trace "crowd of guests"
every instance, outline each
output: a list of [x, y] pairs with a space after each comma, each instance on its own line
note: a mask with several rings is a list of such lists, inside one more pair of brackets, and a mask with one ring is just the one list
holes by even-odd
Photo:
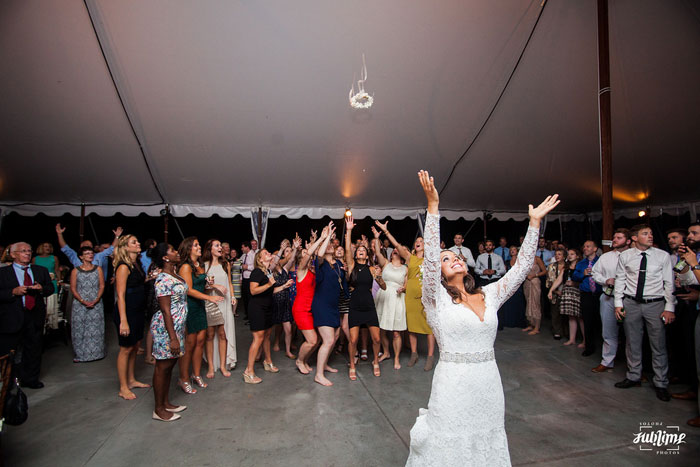
[[[356, 381], [358, 361], [371, 359], [373, 376], [381, 376], [381, 361], [391, 359], [395, 370], [401, 369], [400, 355], [406, 343], [411, 352], [406, 366], [417, 365], [419, 339], [426, 339], [425, 372], [434, 368], [435, 339], [425, 317], [421, 300], [423, 240], [419, 235], [410, 247], [400, 244], [388, 230], [388, 223], [376, 221], [370, 232], [357, 235], [353, 217], [347, 217], [342, 225], [331, 223], [303, 240], [298, 234], [273, 249], [259, 248], [255, 240], [241, 244], [241, 254], [219, 239], [209, 239], [202, 245], [197, 237], [187, 237], [177, 246], [150, 240], [142, 242], [116, 228], [113, 243], [95, 246], [87, 239], [75, 251], [65, 243], [62, 225], [56, 225], [57, 244], [74, 268], [66, 272], [48, 242], [35, 249], [19, 241], [4, 250], [0, 272], [0, 353], [23, 348], [19, 374], [25, 387], [43, 388], [39, 376], [43, 327], [56, 328], [57, 292], [62, 282], [69, 286], [72, 298], [70, 321], [75, 363], [96, 361], [105, 357], [105, 315], [111, 314], [118, 333], [117, 371], [120, 398], [136, 399], [133, 389], [151, 387], [135, 378], [134, 369], [137, 355], [144, 352], [146, 362], [155, 365], [152, 382], [155, 400], [154, 420], [175, 421], [186, 407], [171, 404], [168, 393], [174, 366], [179, 365], [178, 387], [189, 395], [205, 388], [217, 372], [228, 378], [237, 364], [235, 320], [240, 311], [253, 336], [242, 377], [248, 385], [262, 382], [257, 363], [268, 373], [280, 372], [273, 360], [273, 352], [283, 350], [303, 375], [314, 373], [314, 381], [324, 386], [334, 385], [326, 374], [340, 371], [329, 364], [333, 352], [347, 352], [349, 380]], [[640, 387], [649, 347], [654, 389], [659, 399], [697, 400], [700, 324], [697, 320], [700, 247], [700, 223], [667, 231], [668, 252], [658, 248], [648, 224], [615, 231], [609, 251], [604, 254], [595, 241], [588, 240], [580, 248], [540, 238], [535, 262], [521, 288], [498, 310], [499, 328], [516, 327], [533, 336], [542, 332], [542, 316], [550, 317], [552, 337], [567, 346], [578, 347], [586, 358], [602, 348], [602, 361], [591, 369], [595, 374], [612, 371], [618, 351], [625, 353], [628, 370], [625, 379], [614, 385], [619, 388]], [[520, 245], [509, 244], [507, 237], [479, 242], [475, 257], [458, 233], [449, 249], [464, 260], [480, 287], [496, 281], [515, 265]], [[691, 385], [687, 392], [669, 394], [667, 387], [671, 381]], [[699, 417], [687, 422], [700, 427]]]

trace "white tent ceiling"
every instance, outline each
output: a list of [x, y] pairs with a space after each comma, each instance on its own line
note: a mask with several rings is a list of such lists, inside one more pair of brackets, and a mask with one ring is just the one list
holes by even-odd
[[[168, 202], [176, 214], [191, 212], [200, 215], [250, 213], [250, 206], [272, 206], [272, 215], [334, 214], [346, 206], [396, 216], [410, 214], [424, 204], [414, 173], [421, 168], [429, 169], [441, 187], [455, 168], [440, 205], [454, 216], [491, 209], [509, 216], [550, 192], [560, 192], [565, 212], [576, 213], [600, 210], [596, 0], [542, 0], [464, 1], [389, 0], [378, 2], [183, 0], [3, 0], [0, 4], [0, 94], [0, 142], [4, 156], [0, 172], [0, 204], [20, 212], [65, 212], [68, 204], [95, 204], [91, 212], [157, 212]], [[696, 206], [700, 191], [675, 179], [696, 161], [700, 138], [700, 6], [689, 0], [610, 0], [610, 36], [614, 178], [616, 209], [648, 205]], [[369, 111], [352, 110], [346, 96], [360, 69], [364, 52], [368, 69], [367, 90], [376, 97]]]

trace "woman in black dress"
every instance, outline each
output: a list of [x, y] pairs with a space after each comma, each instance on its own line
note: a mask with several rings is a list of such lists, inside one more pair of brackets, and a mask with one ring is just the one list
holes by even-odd
[[140, 245], [136, 237], [132, 235], [127, 235], [120, 238], [114, 252], [115, 286], [117, 298], [117, 311], [114, 315], [114, 319], [118, 332], [120, 349], [117, 360], [117, 367], [120, 387], [119, 396], [127, 400], [135, 399], [136, 395], [130, 390], [134, 388], [148, 388], [150, 385], [137, 381], [134, 375], [135, 360], [140, 341], [143, 337], [145, 321], [145, 282], [146, 276], [137, 257], [141, 251]]
[[[503, 329], [503, 327], [511, 327], [524, 328], [526, 325], [525, 310], [526, 312], [526, 302], [523, 287], [521, 284], [513, 295], [504, 303], [498, 311], [499, 329]], [[506, 270], [510, 270], [516, 263], [518, 252], [518, 247], [512, 246], [509, 248], [510, 260], [506, 261]]]
[[381, 343], [379, 324], [371, 288], [375, 279], [382, 288], [386, 287], [379, 271], [379, 274], [371, 267], [367, 248], [363, 245], [357, 247], [353, 257], [351, 235], [355, 224], [351, 215], [346, 220], [346, 229], [345, 244], [347, 275], [349, 278], [348, 283], [352, 290], [350, 300], [348, 322], [350, 330], [349, 356], [350, 360], [349, 379], [353, 381], [357, 379], [354, 359], [361, 325], [365, 325], [369, 328], [374, 353], [373, 366], [373, 374], [377, 377], [381, 375], [378, 358]]
[[266, 249], [261, 249], [255, 256], [255, 269], [251, 272], [250, 281], [250, 291], [251, 295], [248, 305], [248, 315], [253, 338], [248, 355], [248, 363], [243, 375], [244, 383], [257, 384], [263, 381], [254, 373], [254, 363], [261, 346], [263, 347], [264, 359], [263, 363], [265, 371], [276, 373], [280, 370], [272, 363], [271, 356], [270, 332], [273, 325], [273, 294], [289, 288], [293, 284], [291, 279], [281, 286], [276, 287], [272, 271], [269, 270], [271, 255]]

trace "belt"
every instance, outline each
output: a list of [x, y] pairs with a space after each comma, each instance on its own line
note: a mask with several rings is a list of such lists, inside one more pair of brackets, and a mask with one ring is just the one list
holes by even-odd
[[624, 297], [632, 300], [638, 303], [645, 304], [663, 301], [665, 300], [665, 297], [660, 297], [648, 299], [643, 299], [639, 300], [632, 296], [624, 293]]
[[495, 360], [495, 353], [493, 349], [471, 353], [447, 352], [440, 351], [440, 361], [444, 362], [461, 363], [480, 363]]

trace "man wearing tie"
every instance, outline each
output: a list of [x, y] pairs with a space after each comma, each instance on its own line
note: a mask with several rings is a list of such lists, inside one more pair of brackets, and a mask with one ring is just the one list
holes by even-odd
[[21, 350], [21, 362], [16, 373], [19, 377], [23, 386], [38, 389], [44, 386], [39, 377], [41, 361], [43, 329], [46, 317], [46, 309], [44, 298], [53, 294], [53, 287], [48, 270], [44, 267], [31, 264], [32, 248], [28, 243], [19, 242], [10, 246], [10, 252], [13, 262], [11, 267], [0, 268], [0, 355], [4, 355], [13, 350]]
[[448, 249], [459, 256], [466, 263], [468, 267], [473, 268], [475, 267], [475, 262], [472, 254], [469, 248], [463, 246], [464, 237], [458, 233], [453, 237], [454, 244], [455, 245]]
[[502, 258], [504, 264], [511, 259], [509, 248], [507, 244], [507, 237], [500, 237], [499, 242], [499, 247], [495, 248], [494, 253]]
[[536, 254], [536, 256], [540, 257], [546, 266], [548, 266], [554, 256], [554, 251], [550, 250], [546, 248], [546, 244], [547, 244], [546, 240], [543, 236], [539, 238], [538, 244], [538, 248]]
[[248, 303], [251, 296], [250, 289], [250, 276], [254, 268], [255, 250], [251, 248], [251, 242], [246, 242], [241, 243], [242, 258], [241, 256], [242, 266], [242, 284], [241, 289], [244, 308], [244, 321], [248, 322]]
[[664, 326], [673, 322], [675, 315], [674, 279], [671, 258], [668, 253], [654, 247], [652, 229], [647, 225], [640, 225], [631, 229], [631, 236], [634, 246], [620, 254], [616, 271], [614, 296], [616, 317], [624, 320], [624, 327], [627, 338], [626, 354], [628, 369], [625, 380], [614, 384], [619, 388], [628, 388], [641, 385], [643, 331], [645, 322], [652, 354], [653, 380], [657, 398], [663, 401], [670, 401], [670, 396], [667, 390], [668, 382], [668, 361], [666, 347], [666, 335]]
[[576, 264], [576, 268], [572, 276], [572, 280], [579, 283], [580, 294], [581, 312], [584, 324], [585, 334], [585, 348], [582, 354], [584, 356], [589, 356], [594, 353], [599, 335], [601, 335], [601, 321], [599, 313], [599, 306], [600, 296], [602, 289], [594, 280], [592, 273], [593, 267], [599, 258], [596, 254], [598, 248], [594, 241], [588, 239], [582, 247], [584, 258]]
[[485, 253], [479, 255], [475, 264], [475, 272], [479, 277], [480, 286], [484, 286], [488, 284], [496, 281], [502, 277], [506, 272], [505, 265], [500, 256], [494, 254], [494, 244], [492, 240], [486, 240], [484, 245]]

